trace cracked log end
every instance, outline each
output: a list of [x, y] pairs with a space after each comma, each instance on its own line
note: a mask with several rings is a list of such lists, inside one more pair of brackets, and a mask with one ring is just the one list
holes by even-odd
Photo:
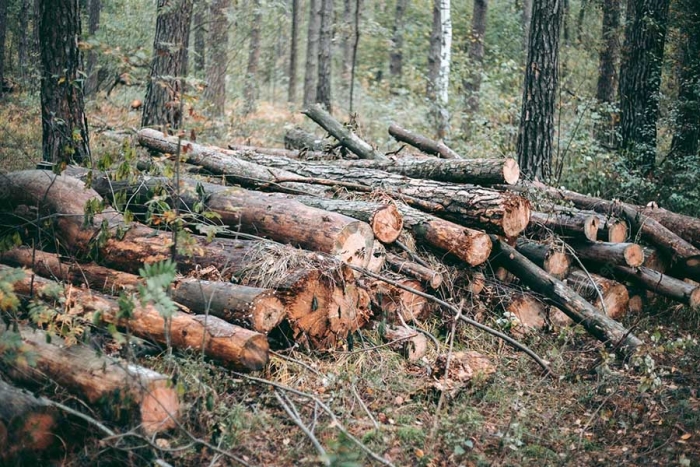
[[520, 175], [520, 171], [519, 166], [516, 160], [512, 158], [507, 158], [503, 166], [503, 177], [505, 182], [510, 185], [514, 185], [518, 182]]
[[624, 257], [627, 264], [631, 267], [638, 267], [643, 265], [644, 261], [644, 253], [643, 249], [640, 245], [636, 244], [629, 244], [624, 251]]
[[530, 221], [531, 210], [529, 201], [524, 198], [517, 196], [510, 196], [505, 202], [501, 228], [506, 237], [511, 238], [516, 238], [520, 233], [526, 229]]
[[371, 258], [372, 251], [374, 240], [374, 234], [371, 227], [367, 224], [360, 221], [348, 223], [339, 234], [335, 238], [333, 249], [331, 253], [343, 261], [362, 268], [366, 268]]
[[571, 258], [567, 253], [549, 248], [546, 254], [543, 265], [543, 269], [553, 276], [559, 279], [566, 277], [571, 267]]
[[607, 230], [607, 241], [611, 243], [621, 243], [626, 242], [628, 235], [628, 228], [626, 222], [619, 220], [615, 221], [605, 226]]
[[390, 203], [375, 212], [371, 220], [370, 224], [376, 238], [380, 241], [387, 244], [392, 243], [399, 237], [403, 228], [403, 218], [399, 212], [395, 204]]

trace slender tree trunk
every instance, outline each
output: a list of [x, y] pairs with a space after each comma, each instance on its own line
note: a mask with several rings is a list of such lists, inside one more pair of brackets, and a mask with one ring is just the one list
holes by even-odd
[[304, 86], [303, 106], [307, 108], [316, 102], [316, 82], [318, 71], [319, 40], [321, 23], [321, 6], [322, 0], [310, 0], [309, 18], [307, 40], [306, 63]]
[[208, 85], [203, 96], [210, 106], [210, 114], [216, 117], [224, 115], [226, 99], [226, 77], [228, 61], [228, 35], [229, 23], [227, 15], [231, 0], [213, 0], [210, 6], [209, 17], [210, 28], [209, 33], [209, 58], [206, 62], [206, 78]]
[[620, 0], [604, 0], [603, 7], [602, 35], [603, 43], [599, 58], [599, 71], [596, 96], [599, 103], [603, 105], [603, 119], [596, 131], [598, 139], [607, 144], [614, 144], [614, 121], [613, 116], [607, 108], [615, 101], [615, 94], [618, 84], [618, 76], [617, 69], [620, 53], [619, 33], [620, 27]]
[[523, 5], [521, 21], [522, 21], [523, 37], [523, 50], [528, 51], [529, 37], [531, 22], [532, 8], [533, 0], [523, 0], [522, 5]]
[[533, 6], [525, 78], [520, 124], [517, 147], [520, 168], [526, 178], [535, 178], [546, 182], [551, 176], [552, 146], [553, 142], [555, 105], [558, 80], [558, 65], [559, 37], [563, 14], [563, 6], [560, 0], [535, 0]]
[[28, 77], [28, 70], [29, 38], [30, 36], [28, 32], [30, 9], [30, 4], [29, 0], [22, 0], [21, 9], [20, 9], [18, 22], [20, 31], [23, 31], [19, 38], [18, 49], [18, 63], [20, 79], [24, 82]]
[[393, 80], [400, 80], [402, 75], [403, 63], [403, 19], [409, 0], [397, 0], [394, 21], [394, 25], [392, 39], [392, 43], [390, 55], [390, 75]]
[[299, 0], [292, 0], [292, 19], [290, 55], [289, 70], [288, 102], [292, 103], [296, 102], [297, 72], [299, 23]]
[[623, 49], [619, 83], [621, 148], [626, 151], [630, 169], [637, 170], [646, 176], [654, 170], [656, 153], [656, 126], [659, 108], [659, 90], [661, 81], [662, 65], [669, 7], [669, 0], [628, 0], [627, 7], [628, 22], [625, 31], [625, 41]]
[[[583, 25], [585, 18], [587, 8], [589, 4], [589, 0], [581, 0], [579, 11], [577, 19], [576, 30], [576, 36], [579, 43], [582, 41]], [[603, 13], [605, 14], [605, 10]]]
[[464, 80], [463, 85], [466, 101], [465, 109], [466, 117], [463, 122], [463, 132], [468, 139], [471, 135], [474, 115], [479, 111], [479, 95], [482, 77], [484, 52], [484, 37], [487, 16], [488, 0], [474, 0], [471, 37], [469, 41], [468, 54], [470, 61], [470, 72], [468, 77]]
[[426, 92], [427, 97], [431, 102], [437, 100], [438, 85], [440, 70], [440, 55], [441, 47], [442, 25], [440, 11], [440, 0], [432, 0], [432, 27], [429, 41], [428, 62], [427, 60], [428, 74], [428, 80]]
[[331, 51], [333, 18], [333, 0], [322, 0], [322, 10], [319, 43], [319, 53], [317, 86], [316, 97], [316, 102], [321, 104], [330, 113], [332, 112], [331, 101], [331, 80], [332, 76], [331, 63]]
[[438, 86], [438, 94], [441, 104], [446, 106], [448, 102], [449, 80], [451, 61], [452, 28], [451, 15], [451, 9], [450, 0], [439, 0], [440, 4], [439, 8], [440, 10], [441, 33], [440, 42], [440, 60]]
[[78, 0], [42, 0], [40, 4], [41, 18], [41, 59], [43, 72], [41, 86], [42, 130], [43, 160], [64, 164], [74, 161], [80, 163], [90, 160], [90, 153], [87, 120], [84, 111], [83, 91], [80, 77], [81, 57], [78, 43], [81, 27]]
[[[206, 26], [207, 8], [208, 2], [198, 1], [194, 6], [193, 26], [194, 40], [194, 73], [200, 73], [205, 70], [206, 62], [206, 52], [205, 48], [207, 27]], [[220, 19], [212, 15], [208, 16], [214, 21]]]
[[153, 57], [143, 110], [142, 121], [142, 126], [162, 125], [173, 129], [180, 128], [182, 124], [182, 116], [180, 112], [181, 86], [181, 80], [186, 70], [186, 56], [193, 4], [193, 0], [158, 0], [157, 9], [158, 13], [155, 33]]
[[249, 50], [248, 62], [246, 74], [246, 80], [244, 90], [244, 114], [247, 115], [254, 112], [257, 107], [257, 98], [258, 88], [257, 84], [260, 55], [261, 48], [260, 43], [260, 25], [262, 18], [261, 4], [260, 0], [253, 0], [253, 6], [254, 10], [253, 15], [253, 20], [251, 26]]
[[[85, 95], [93, 95], [97, 90], [98, 81], [97, 66], [97, 53], [93, 45], [89, 50], [87, 58], [87, 71], [86, 69], [87, 79]], [[88, 19], [88, 31], [89, 37], [93, 39], [99, 28], [100, 22], [101, 0], [90, 0], [89, 4]]]
[[675, 125], [675, 131], [672, 146], [672, 158], [680, 159], [696, 158], [695, 167], [699, 161], [698, 156], [700, 133], [700, 3], [696, 0], [685, 0], [681, 2], [680, 35], [680, 46], [678, 52], [678, 87], [678, 98]]
[[4, 81], [5, 57], [5, 46], [6, 38], [8, 5], [10, 1], [6, 0], [0, 0], [0, 97], [3, 92]]
[[352, 64], [352, 46], [354, 35], [354, 14], [356, 0], [343, 0], [343, 20], [341, 46], [343, 54], [342, 79], [344, 83], [349, 83]]
[[569, 44], [570, 40], [570, 29], [569, 25], [570, 21], [569, 22], [570, 10], [570, 0], [563, 0], [563, 18], [562, 23], [564, 44]]

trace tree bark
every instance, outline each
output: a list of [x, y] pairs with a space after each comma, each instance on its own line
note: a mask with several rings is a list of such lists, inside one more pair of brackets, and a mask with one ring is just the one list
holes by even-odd
[[292, 10], [290, 48], [289, 74], [288, 93], [288, 103], [295, 103], [297, 94], [297, 70], [299, 34], [300, 18], [299, 19], [300, 0], [292, 0], [291, 8]]
[[620, 102], [620, 123], [621, 149], [627, 152], [627, 157], [630, 169], [637, 171], [643, 175], [648, 175], [654, 170], [656, 155], [656, 127], [659, 109], [659, 92], [661, 80], [663, 56], [670, 0], [628, 0], [627, 7], [628, 22], [625, 31], [625, 39], [620, 70], [619, 94]]
[[193, 0], [157, 0], [157, 17], [155, 37], [153, 47], [153, 56], [143, 109], [141, 125], [145, 127], [150, 126], [163, 126], [170, 130], [181, 128], [183, 116], [180, 112], [180, 101], [182, 97], [181, 80], [185, 77], [187, 44], [190, 29]]
[[551, 245], [546, 245], [520, 238], [517, 242], [516, 247], [517, 251], [521, 253], [533, 262], [557, 279], [562, 280], [567, 276], [572, 265], [572, 257], [564, 250]]
[[551, 231], [557, 234], [562, 235], [581, 238], [585, 238], [593, 242], [597, 240], [599, 224], [599, 218], [595, 215], [590, 215], [579, 211], [577, 212], [557, 212], [551, 213], [531, 212], [530, 225], [536, 228], [532, 230], [543, 230], [546, 232]]
[[18, 49], [18, 60], [19, 76], [22, 81], [26, 80], [28, 77], [28, 71], [30, 47], [29, 44], [31, 37], [29, 26], [29, 18], [32, 11], [29, 0], [22, 0], [19, 13], [18, 24], [19, 30], [24, 32], [19, 36]]
[[443, 277], [441, 273], [417, 263], [406, 260], [395, 254], [387, 254], [386, 260], [392, 270], [393, 270], [397, 273], [409, 276], [427, 284], [433, 290], [439, 289], [443, 282]]
[[80, 14], [77, 0], [42, 0], [40, 4], [41, 10], [41, 20], [40, 24], [42, 74], [41, 89], [42, 124], [42, 136], [43, 157], [45, 161], [66, 164], [72, 161], [79, 163], [90, 161], [90, 152], [87, 120], [84, 110], [83, 92], [80, 75], [82, 63], [78, 43], [80, 35]]
[[297, 127], [298, 128], [292, 128], [285, 132], [284, 140], [285, 148], [291, 150], [296, 149], [317, 152], [323, 151], [325, 148], [323, 138], [318, 137], [312, 133], [307, 132]]
[[321, 0], [321, 17], [319, 41], [318, 66], [318, 72], [316, 96], [316, 102], [320, 104], [327, 112], [332, 113], [331, 98], [331, 44], [333, 28], [333, 0]]
[[620, 17], [620, 0], [604, 0], [602, 8], [603, 13], [602, 30], [603, 47], [601, 49], [599, 57], [599, 71], [596, 96], [598, 102], [608, 104], [613, 104], [618, 81], [617, 67], [620, 55], [620, 43], [619, 39]]
[[618, 282], [595, 274], [587, 273], [579, 269], [575, 269], [567, 276], [566, 281], [567, 285], [584, 298], [612, 319], [618, 319], [624, 315], [628, 309], [629, 295], [627, 288]]
[[244, 115], [248, 115], [256, 111], [257, 107], [258, 88], [257, 84], [258, 76], [258, 68], [261, 49], [260, 39], [262, 16], [262, 8], [260, 0], [253, 0], [252, 6], [253, 10], [253, 16], [251, 26], [248, 61], [244, 91]]
[[440, 4], [441, 0], [432, 0], [432, 27], [429, 40], [429, 47], [427, 63], [427, 74], [428, 80], [426, 90], [426, 96], [432, 103], [438, 99], [438, 88], [440, 76], [440, 57], [441, 47], [442, 25], [440, 11]]
[[549, 180], [552, 174], [551, 167], [552, 162], [555, 106], [558, 82], [559, 38], [563, 14], [563, 6], [561, 0], [535, 0], [533, 7], [526, 66], [520, 123], [517, 146], [518, 162], [523, 175], [529, 179]]
[[[192, 26], [194, 38], [194, 65], [193, 69], [196, 74], [203, 72], [205, 70], [206, 58], [206, 33], [208, 29], [206, 25], [207, 21], [206, 19], [208, 10], [208, 2], [196, 2], [193, 7], [193, 22]], [[212, 22], [218, 19], [213, 13], [210, 17]]]
[[4, 72], [5, 68], [5, 51], [8, 16], [8, 12], [9, 0], [3, 0], [0, 4], [0, 97], [3, 93], [5, 80]]
[[620, 349], [624, 355], [632, 355], [643, 343], [619, 323], [600, 313], [590, 304], [563, 283], [539, 268], [522, 255], [495, 236], [491, 237], [495, 245], [493, 257], [533, 290], [544, 295], [576, 323], [583, 325], [588, 332], [611, 348]]
[[[53, 383], [65, 388], [93, 405], [98, 405], [105, 414], [121, 417], [123, 422], [135, 422], [141, 425], [143, 431], [149, 436], [175, 427], [179, 416], [179, 399], [176, 391], [168, 377], [146, 368], [99, 355], [94, 350], [79, 344], [67, 347], [60, 337], [52, 335], [50, 339], [44, 331], [20, 325], [19, 329], [22, 345], [33, 354], [36, 365], [29, 365], [26, 360], [17, 360], [12, 367], [6, 370], [5, 375], [14, 381], [26, 384]], [[21, 281], [20, 293], [28, 293], [30, 278]], [[33, 285], [39, 295], [43, 278]], [[11, 333], [3, 326], [0, 335]]]
[[209, 53], [209, 58], [206, 63], [206, 72], [207, 88], [203, 96], [210, 106], [210, 111], [213, 116], [223, 116], [225, 112], [226, 96], [226, 76], [228, 68], [228, 37], [229, 21], [227, 16], [230, 5], [230, 0], [213, 0], [210, 6]]
[[451, 62], [452, 25], [451, 16], [451, 9], [450, 0], [440, 0], [440, 20], [441, 24], [440, 51], [440, 61], [438, 87], [438, 95], [443, 106], [448, 105], [449, 89], [449, 81]]
[[306, 66], [305, 73], [303, 103], [305, 109], [317, 102], [316, 96], [318, 69], [319, 42], [321, 23], [321, 8], [323, 0], [310, 0], [308, 28], [307, 35]]
[[388, 131], [390, 135], [394, 137], [397, 141], [407, 143], [423, 152], [447, 159], [461, 159], [461, 156], [441, 142], [432, 140], [422, 135], [417, 134], [404, 129], [395, 124], [391, 124]]
[[395, 13], [391, 47], [390, 52], [390, 75], [392, 78], [392, 83], [394, 83], [401, 80], [403, 69], [403, 30], [404, 26], [403, 21], [404, 14], [407, 8], [409, 0], [397, 0]]
[[631, 267], [637, 267], [642, 265], [644, 261], [644, 252], [642, 247], [633, 243], [583, 242], [572, 242], [571, 245], [580, 259], [597, 263], [608, 267], [608, 265], [623, 265]]
[[342, 76], [343, 82], [349, 82], [351, 73], [352, 63], [352, 39], [354, 35], [354, 24], [353, 13], [356, 7], [356, 0], [343, 0], [343, 11], [341, 43], [342, 57]]
[[618, 265], [615, 269], [615, 276], [620, 280], [631, 281], [643, 287], [647, 290], [672, 299], [688, 305], [694, 310], [700, 309], [700, 288], [646, 267], [632, 268]]
[[468, 42], [468, 48], [467, 53], [469, 58], [471, 69], [468, 74], [468, 76], [463, 82], [463, 86], [465, 94], [465, 109], [466, 117], [463, 124], [463, 132], [467, 137], [471, 137], [474, 116], [479, 110], [479, 96], [482, 78], [483, 69], [484, 47], [484, 38], [487, 21], [488, 0], [474, 0], [471, 31], [471, 35]]
[[[87, 80], [85, 87], [85, 94], [88, 95], [96, 94], [98, 85], [97, 53], [94, 45], [88, 51], [86, 72]], [[100, 26], [101, 0], [90, 0], [89, 2], [88, 31], [89, 37], [94, 40], [95, 36]]]

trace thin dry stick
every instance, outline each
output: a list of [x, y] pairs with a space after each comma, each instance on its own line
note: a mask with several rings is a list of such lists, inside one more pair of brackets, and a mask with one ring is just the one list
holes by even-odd
[[354, 384], [351, 384], [350, 387], [352, 392], [365, 412], [372, 422], [377, 432], [380, 428], [378, 423], [371, 413], [366, 405], [360, 396]]
[[329, 467], [331, 464], [330, 460], [325, 450], [311, 430], [305, 425], [294, 406], [292, 401], [288, 397], [281, 395], [279, 390], [274, 391], [275, 396], [282, 407], [292, 420], [310, 440], [319, 454], [321, 463]]
[[497, 337], [505, 341], [528, 355], [550, 375], [555, 376], [553, 372], [549, 367], [547, 363], [525, 345], [502, 333], [488, 326], [461, 315], [459, 309], [448, 303], [433, 296], [382, 276], [348, 263], [344, 263], [350, 268], [363, 274], [373, 278], [384, 282], [432, 301], [449, 310], [458, 315], [460, 320]]

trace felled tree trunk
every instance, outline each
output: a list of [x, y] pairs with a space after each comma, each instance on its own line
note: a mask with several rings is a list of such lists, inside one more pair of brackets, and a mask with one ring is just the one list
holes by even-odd
[[299, 128], [293, 128], [284, 133], [284, 143], [285, 149], [292, 150], [290, 149], [317, 151], [324, 151], [324, 146], [323, 139], [316, 136]]
[[[284, 319], [286, 311], [282, 303], [275, 295], [275, 289], [265, 289], [243, 286], [226, 282], [213, 282], [192, 278], [181, 278], [176, 280], [170, 292], [173, 300], [188, 307], [192, 311], [198, 313], [208, 313], [235, 324], [240, 324], [257, 332], [266, 333], [276, 327]], [[134, 291], [144, 280], [136, 275], [111, 269], [92, 263], [79, 264], [74, 262], [61, 261], [57, 255], [25, 248], [16, 248], [0, 254], [0, 263], [32, 269], [38, 274], [46, 278], [55, 278], [75, 284], [86, 284], [93, 289], [114, 295], [123, 289]]]
[[[389, 323], [393, 323], [410, 322], [414, 321], [419, 322], [425, 318], [431, 311], [425, 298], [378, 280], [369, 280], [365, 282], [365, 287], [369, 292], [372, 304], [377, 310], [381, 310], [381, 315], [377, 319], [386, 318]], [[424, 292], [424, 288], [419, 281], [411, 279], [398, 279], [402, 285]]]
[[443, 143], [441, 142], [437, 142], [426, 137], [409, 131], [402, 128], [395, 124], [391, 124], [388, 130], [390, 135], [394, 137], [397, 141], [406, 143], [418, 149], [427, 154], [435, 155], [444, 159], [461, 159], [461, 156]]
[[566, 281], [567, 285], [592, 304], [613, 319], [617, 319], [624, 315], [628, 308], [629, 298], [629, 294], [627, 288], [622, 284], [595, 274], [587, 274], [581, 270], [576, 269], [569, 274]]
[[581, 259], [593, 262], [600, 265], [624, 265], [632, 267], [637, 267], [642, 265], [644, 261], [644, 252], [642, 247], [633, 243], [582, 242], [571, 243], [571, 245]]
[[624, 353], [630, 355], [634, 353], [642, 343], [637, 337], [619, 323], [600, 313], [590, 304], [563, 283], [538, 267], [521, 254], [493, 235], [494, 248], [493, 259], [507, 268], [525, 284], [534, 290], [544, 295], [576, 323], [580, 323], [590, 333], [595, 337], [613, 348], [618, 348]]
[[13, 465], [12, 460], [15, 456], [40, 456], [41, 452], [46, 450], [57, 444], [59, 437], [61, 418], [55, 409], [48, 402], [12, 385], [0, 379], [0, 429], [0, 461]]
[[[137, 337], [165, 344], [169, 342], [177, 350], [195, 349], [203, 351], [207, 356], [234, 368], [248, 370], [259, 370], [267, 363], [269, 347], [266, 337], [261, 334], [226, 322], [213, 316], [191, 315], [176, 311], [167, 323], [155, 307], [149, 304], [144, 306], [136, 303], [129, 320], [120, 319], [120, 305], [116, 300], [99, 293], [76, 288], [72, 288], [68, 297], [81, 306], [74, 308], [76, 313], [93, 313], [96, 319], [127, 329]], [[13, 285], [17, 292], [26, 295], [33, 294], [46, 301], [51, 301], [51, 293], [45, 294], [45, 290], [51, 291], [57, 284], [52, 281], [37, 277], [28, 276]]]
[[562, 212], [547, 213], [537, 212], [531, 212], [530, 223], [540, 229], [553, 232], [560, 235], [569, 236], [580, 238], [585, 238], [591, 241], [596, 241], [598, 233], [599, 223], [598, 217], [594, 215], [589, 215], [579, 212], [570, 213]]
[[571, 256], [561, 249], [550, 245], [545, 245], [527, 240], [523, 239], [517, 239], [516, 249], [525, 256], [554, 277], [561, 280], [567, 276], [571, 267], [572, 261]]
[[441, 273], [417, 263], [406, 260], [395, 254], [388, 254], [386, 259], [392, 270], [400, 274], [404, 274], [419, 280], [427, 284], [433, 290], [437, 289], [443, 284], [443, 277]]
[[529, 294], [515, 293], [510, 296], [504, 308], [505, 311], [515, 316], [519, 325], [510, 330], [517, 336], [523, 336], [533, 329], [542, 329], [546, 323], [546, 307], [541, 301]]
[[[91, 404], [100, 406], [106, 414], [118, 414], [126, 419], [120, 421], [139, 423], [146, 434], [150, 435], [175, 427], [179, 414], [179, 399], [176, 391], [168, 377], [146, 368], [98, 355], [96, 351], [81, 345], [66, 346], [63, 340], [57, 336], [51, 336], [51, 344], [45, 332], [20, 325], [19, 329], [23, 347], [33, 355], [36, 365], [29, 365], [25, 359], [17, 359], [13, 366], [8, 368], [6, 375], [14, 381], [26, 384], [39, 384], [51, 381], [86, 400]], [[12, 332], [2, 327], [0, 334]]]
[[700, 309], [700, 287], [692, 285], [659, 272], [645, 267], [633, 268], [618, 265], [615, 269], [616, 277], [620, 280], [631, 281], [650, 291], [688, 305], [693, 309], [697, 310]]
[[[461, 224], [477, 228], [484, 228], [515, 238], [526, 228], [530, 218], [529, 201], [516, 195], [476, 186], [453, 184], [428, 180], [419, 180], [370, 169], [357, 169], [308, 163], [258, 154], [229, 152], [225, 154], [214, 148], [203, 149], [185, 141], [182, 151], [188, 155], [188, 162], [201, 165], [206, 168], [214, 167], [217, 173], [226, 173], [228, 177], [237, 172], [245, 175], [242, 179], [254, 177], [269, 182], [295, 179], [291, 172], [297, 176], [335, 180], [378, 189], [424, 201], [424, 205], [429, 205], [443, 217], [447, 217]], [[139, 142], [146, 147], [163, 152], [174, 152], [177, 148], [177, 139], [165, 137], [162, 133], [145, 129], [139, 132]], [[238, 172], [242, 161], [254, 162], [245, 166], [244, 172]], [[205, 154], [209, 155], [216, 163], [211, 164]], [[270, 168], [271, 172], [265, 174], [263, 166]], [[201, 155], [195, 159], [191, 155], [195, 152]]]
[[623, 220], [616, 217], [606, 216], [598, 213], [599, 225], [598, 235], [599, 239], [612, 243], [622, 243], [627, 241], [629, 235], [627, 223]]

